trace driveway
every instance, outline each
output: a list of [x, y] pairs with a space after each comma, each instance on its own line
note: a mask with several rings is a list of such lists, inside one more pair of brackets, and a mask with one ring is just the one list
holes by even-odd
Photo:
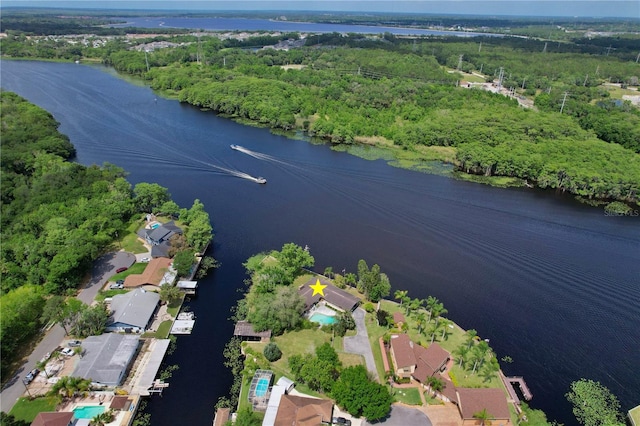
[[[46, 354], [54, 351], [65, 340], [65, 333], [62, 327], [56, 324], [49, 329], [16, 373], [7, 383], [0, 394], [0, 409], [5, 412], [9, 412], [19, 397], [23, 396], [26, 390], [22, 379]], [[135, 258], [132, 254], [120, 251], [105, 254], [94, 262], [90, 280], [86, 284], [81, 290], [77, 298], [85, 303], [90, 304], [109, 277], [115, 274], [115, 270], [121, 267], [129, 267], [135, 262]]]
[[400, 405], [392, 405], [390, 414], [385, 419], [372, 423], [365, 421], [363, 422], [363, 426], [377, 425], [392, 426], [406, 426], [410, 425], [431, 426], [433, 425], [425, 413], [416, 408], [412, 408]]
[[364, 357], [367, 369], [378, 382], [380, 382], [373, 355], [365, 323], [365, 311], [361, 308], [357, 308], [353, 313], [354, 321], [355, 319], [357, 333], [355, 336], [345, 337], [343, 341], [344, 351], [348, 353], [360, 354]]

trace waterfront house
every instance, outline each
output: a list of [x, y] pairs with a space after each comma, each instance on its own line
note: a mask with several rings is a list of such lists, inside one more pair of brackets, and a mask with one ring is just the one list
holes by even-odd
[[323, 424], [330, 425], [332, 421], [333, 407], [333, 402], [330, 400], [304, 397], [285, 394], [281, 396], [279, 405], [273, 426], [315, 426]]
[[164, 224], [162, 224], [152, 229], [141, 229], [138, 233], [139, 236], [145, 239], [147, 243], [151, 246], [151, 255], [153, 258], [160, 257], [168, 257], [168, 254], [170, 247], [169, 241], [172, 236], [177, 235], [181, 235], [183, 232], [181, 228], [176, 225], [173, 220]]
[[31, 426], [71, 426], [75, 425], [77, 419], [75, 417], [73, 412], [42, 412], [38, 413], [34, 420], [31, 422]]
[[507, 402], [505, 393], [502, 389], [492, 388], [457, 388], [457, 403], [462, 419], [462, 426], [476, 426], [481, 424], [480, 420], [474, 417], [474, 415], [484, 410], [488, 413], [493, 426], [510, 426], [512, 423], [509, 408]]
[[157, 293], [141, 289], [137, 289], [128, 293], [115, 295], [112, 299], [110, 306], [111, 310], [111, 315], [105, 330], [112, 332], [141, 333], [145, 331], [151, 323], [154, 315], [159, 305], [160, 297]]
[[93, 382], [107, 386], [117, 386], [122, 383], [126, 375], [128, 369], [137, 352], [140, 340], [138, 335], [126, 335], [114, 333], [109, 333], [98, 336], [90, 336], [84, 340], [82, 346], [86, 353], [79, 360], [71, 376], [89, 379]]
[[[358, 305], [360, 301], [358, 298], [343, 290], [336, 287], [330, 282], [322, 277], [313, 277], [302, 286], [297, 292], [304, 298], [307, 312], [317, 303], [321, 300], [323, 300], [330, 306], [336, 310], [340, 311], [349, 312], [353, 311]], [[319, 280], [324, 285], [328, 286], [323, 289], [324, 297], [319, 294], [313, 295], [313, 290], [310, 286], [315, 284]]]
[[134, 288], [146, 285], [160, 287], [161, 285], [168, 284], [172, 285], [176, 279], [177, 273], [172, 267], [172, 260], [166, 257], [160, 257], [150, 260], [142, 274], [132, 274], [127, 276], [124, 281], [124, 288]]
[[422, 383], [426, 383], [427, 379], [432, 376], [443, 371], [450, 358], [450, 354], [436, 343], [431, 344], [427, 349], [410, 340], [409, 335], [403, 334], [398, 335], [392, 335], [390, 341], [390, 354], [395, 368], [394, 373], [397, 377], [406, 378], [412, 378]]

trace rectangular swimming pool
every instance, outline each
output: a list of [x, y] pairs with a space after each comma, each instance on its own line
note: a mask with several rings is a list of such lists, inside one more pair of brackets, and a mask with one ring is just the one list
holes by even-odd
[[73, 409], [74, 416], [79, 419], [92, 419], [96, 416], [103, 413], [105, 410], [105, 406], [97, 405], [88, 405], [86, 406], [79, 406]]
[[257, 383], [255, 391], [256, 396], [260, 397], [265, 396], [268, 390], [269, 384], [269, 380], [265, 378], [261, 378]]
[[323, 325], [329, 325], [334, 323], [335, 322], [335, 318], [334, 316], [330, 316], [319, 313], [314, 313], [309, 319], [310, 321], [322, 324]]

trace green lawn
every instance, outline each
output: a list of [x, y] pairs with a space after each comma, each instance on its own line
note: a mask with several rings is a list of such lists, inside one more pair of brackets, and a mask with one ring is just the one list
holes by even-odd
[[417, 388], [397, 388], [393, 390], [393, 393], [396, 401], [404, 403], [410, 405], [422, 405], [422, 401], [420, 395], [420, 390]]
[[112, 297], [118, 294], [123, 294], [128, 292], [128, 290], [122, 289], [118, 289], [116, 290], [109, 290], [99, 291], [95, 298], [96, 301], [104, 301], [107, 297]]
[[28, 422], [32, 422], [39, 412], [55, 411], [56, 407], [61, 401], [59, 396], [47, 396], [45, 397], [41, 397], [31, 400], [28, 398], [20, 398], [9, 413], [14, 416], [17, 420], [22, 420]]
[[135, 263], [129, 268], [125, 271], [114, 275], [108, 280], [112, 281], [123, 280], [128, 276], [134, 274], [142, 274], [146, 268], [147, 263]]
[[155, 337], [159, 339], [166, 339], [169, 335], [173, 321], [171, 320], [166, 320], [161, 323], [158, 327], [157, 331], [155, 333]]
[[167, 307], [167, 313], [173, 317], [174, 318], [176, 318], [184, 299], [185, 294], [182, 294], [182, 297], [176, 300], [172, 300]]

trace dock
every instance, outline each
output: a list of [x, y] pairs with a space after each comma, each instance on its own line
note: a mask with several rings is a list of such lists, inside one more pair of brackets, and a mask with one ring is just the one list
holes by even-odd
[[526, 401], [529, 401], [534, 397], [526, 384], [523, 377], [518, 376], [510, 377], [505, 376], [501, 370], [500, 372], [500, 376], [512, 402], [519, 405], [520, 399], [516, 392], [514, 384], [518, 386], [523, 395], [523, 396]]

